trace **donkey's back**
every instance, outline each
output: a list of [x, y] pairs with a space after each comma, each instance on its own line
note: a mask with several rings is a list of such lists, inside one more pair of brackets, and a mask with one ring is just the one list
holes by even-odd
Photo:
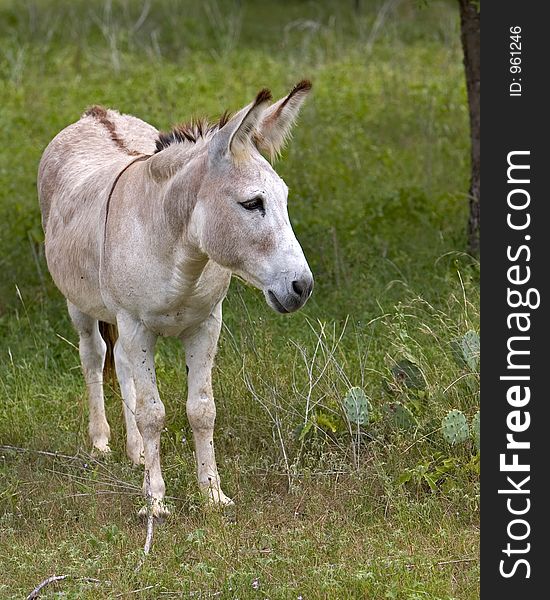
[[103, 210], [114, 181], [120, 171], [139, 156], [154, 154], [158, 130], [136, 117], [120, 114], [116, 111], [94, 106], [84, 113], [79, 121], [65, 128], [50, 142], [41, 159], [38, 174], [38, 192], [45, 236], [45, 247], [48, 266], [55, 283], [69, 300], [101, 318], [108, 318], [103, 312], [99, 286], [99, 262], [102, 233], [101, 225]]

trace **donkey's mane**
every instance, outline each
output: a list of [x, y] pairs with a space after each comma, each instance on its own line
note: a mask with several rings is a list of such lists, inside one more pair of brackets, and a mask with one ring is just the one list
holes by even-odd
[[156, 141], [156, 154], [173, 144], [178, 143], [197, 143], [199, 140], [208, 138], [225, 125], [229, 121], [231, 114], [226, 110], [221, 116], [217, 122], [211, 123], [205, 118], [194, 118], [188, 122], [179, 124], [175, 126], [168, 132], [160, 132]]

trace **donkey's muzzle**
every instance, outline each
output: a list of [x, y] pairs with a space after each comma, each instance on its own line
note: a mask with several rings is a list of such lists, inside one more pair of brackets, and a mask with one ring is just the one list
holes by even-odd
[[268, 290], [266, 296], [269, 305], [275, 310], [280, 313], [288, 313], [297, 311], [304, 305], [312, 293], [313, 287], [313, 276], [309, 274], [301, 278], [291, 282], [289, 289], [282, 293], [278, 291], [278, 293], [274, 290]]

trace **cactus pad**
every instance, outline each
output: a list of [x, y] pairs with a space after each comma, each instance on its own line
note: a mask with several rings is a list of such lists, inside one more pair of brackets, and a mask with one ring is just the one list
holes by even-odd
[[372, 407], [362, 388], [358, 387], [354, 387], [349, 389], [349, 390], [343, 401], [343, 404], [346, 416], [350, 423], [355, 423], [358, 425], [362, 425], [368, 422], [372, 408]]
[[392, 425], [400, 429], [410, 429], [416, 427], [418, 423], [412, 412], [400, 402], [392, 402], [384, 405], [382, 409], [384, 415]]
[[469, 437], [469, 430], [466, 418], [462, 412], [458, 410], [450, 410], [442, 421], [442, 435], [449, 444], [454, 445], [465, 442]]
[[406, 386], [407, 388], [420, 390], [426, 388], [426, 383], [421, 370], [415, 363], [407, 359], [402, 359], [392, 367], [392, 373], [396, 381]]
[[462, 367], [466, 366], [472, 371], [477, 371], [479, 366], [480, 346], [480, 338], [478, 333], [470, 329], [464, 336], [457, 338], [451, 342], [451, 347], [454, 358], [458, 365]]

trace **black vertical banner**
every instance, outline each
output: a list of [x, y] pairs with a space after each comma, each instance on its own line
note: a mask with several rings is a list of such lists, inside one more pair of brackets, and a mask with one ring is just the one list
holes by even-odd
[[550, 486], [550, 337], [546, 319], [550, 308], [548, 281], [550, 277], [550, 221], [546, 215], [550, 174], [548, 95], [550, 72], [547, 62], [550, 37], [543, 2], [501, 0], [497, 2], [483, 2], [481, 34], [481, 87], [483, 232], [481, 241], [482, 271], [482, 404], [481, 599], [550, 598], [549, 578], [550, 574], [550, 501], [546, 491]]

